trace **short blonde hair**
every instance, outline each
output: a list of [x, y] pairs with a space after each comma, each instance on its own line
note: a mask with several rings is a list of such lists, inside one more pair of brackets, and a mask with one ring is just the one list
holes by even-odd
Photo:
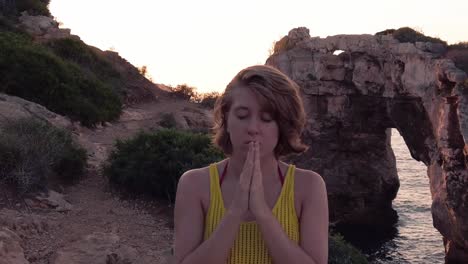
[[260, 100], [263, 108], [271, 114], [278, 125], [279, 129], [279, 138], [278, 143], [274, 150], [276, 158], [287, 155], [291, 153], [301, 153], [307, 150], [308, 146], [303, 143], [300, 137], [306, 121], [306, 116], [303, 104], [299, 94], [299, 88], [297, 84], [279, 70], [270, 66], [260, 65], [256, 65], [244, 69], [239, 72], [227, 86], [223, 94], [216, 100], [214, 108], [214, 125], [212, 129], [214, 133], [213, 143], [222, 149], [225, 155], [231, 155], [233, 150], [229, 135], [226, 130], [226, 113], [228, 113], [233, 102], [232, 95], [232, 90], [241, 87], [246, 87], [255, 93]]

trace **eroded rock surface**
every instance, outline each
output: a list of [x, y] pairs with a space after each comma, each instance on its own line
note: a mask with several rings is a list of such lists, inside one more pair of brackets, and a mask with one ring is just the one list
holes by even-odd
[[296, 28], [276, 44], [274, 53], [265, 64], [275, 66], [299, 83], [309, 120], [303, 137], [310, 146], [309, 151], [300, 157], [291, 158], [301, 166], [316, 170], [324, 177], [329, 193], [331, 222], [357, 224], [392, 223], [391, 202], [395, 197], [399, 187], [394, 155], [390, 143], [390, 128], [396, 128], [403, 137], [413, 158], [427, 165], [433, 201], [432, 210], [434, 225], [442, 234], [446, 243], [447, 261], [467, 263], [468, 259], [463, 252], [468, 252], [468, 175], [467, 166], [468, 144], [468, 91], [465, 72], [457, 68], [451, 60], [444, 58], [445, 49], [441, 44], [420, 42], [412, 43], [401, 43], [390, 35], [338, 35], [325, 38], [310, 37], [308, 28]]

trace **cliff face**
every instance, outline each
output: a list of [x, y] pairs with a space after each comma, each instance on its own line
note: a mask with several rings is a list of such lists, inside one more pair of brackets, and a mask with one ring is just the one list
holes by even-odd
[[400, 43], [390, 35], [375, 36], [371, 35], [340, 35], [323, 38], [311, 38], [307, 28], [296, 28], [276, 44], [275, 51], [266, 64], [274, 66], [288, 75], [299, 84], [309, 119], [303, 138], [310, 146], [310, 151], [294, 159], [298, 165], [315, 170], [323, 176], [328, 186], [331, 222], [347, 224], [372, 224], [386, 222], [392, 216], [391, 201], [395, 198], [399, 185], [394, 155], [390, 143], [390, 128], [396, 128], [404, 138], [413, 158], [426, 164], [432, 193], [432, 213], [435, 226], [443, 236], [447, 255], [447, 262], [468, 262], [468, 182], [467, 160], [468, 150], [468, 91], [466, 73], [456, 68], [451, 60], [444, 58], [445, 47], [440, 44], [426, 42]]
[[[115, 70], [122, 76], [124, 89], [123, 100], [125, 105], [132, 105], [145, 102], [157, 101], [159, 99], [166, 99], [169, 95], [168, 91], [158, 85], [153, 83], [140, 74], [139, 70], [116, 52], [112, 51], [104, 51], [92, 46], [88, 46], [90, 50], [110, 63]], [[26, 31], [34, 38], [35, 42], [42, 43], [46, 43], [51, 40], [68, 38], [81, 41], [79, 36], [71, 34], [71, 29], [59, 28], [59, 24], [51, 17], [47, 16], [29, 16], [27, 12], [23, 12], [19, 18], [19, 23], [18, 27]]]

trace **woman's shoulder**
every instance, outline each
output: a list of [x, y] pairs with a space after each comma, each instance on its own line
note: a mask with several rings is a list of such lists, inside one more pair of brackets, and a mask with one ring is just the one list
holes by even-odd
[[300, 176], [298, 177], [304, 177], [310, 179], [322, 179], [322, 177], [316, 172], [312, 170], [300, 168], [296, 166], [295, 167], [295, 174], [298, 175]]
[[295, 183], [299, 188], [303, 189], [303, 193], [310, 193], [312, 190], [316, 190], [325, 188], [325, 181], [324, 181], [322, 176], [316, 172], [311, 170], [299, 168], [297, 166], [295, 169]]
[[191, 169], [187, 171], [180, 177], [179, 182], [183, 181], [184, 182], [189, 185], [192, 186], [192, 189], [199, 190], [204, 187], [209, 186], [209, 179], [210, 181], [209, 172], [210, 166], [213, 164], [219, 167], [220, 164], [224, 162], [224, 160], [222, 161], [213, 163], [204, 167]]
[[195, 184], [199, 182], [209, 171], [209, 167], [210, 165], [204, 167], [191, 169], [183, 173], [179, 180], [180, 181], [190, 182], [191, 184]]
[[[185, 172], [181, 177], [191, 177], [194, 179], [201, 177], [206, 177], [204, 176], [209, 175], [210, 166], [213, 165], [215, 165], [218, 169], [219, 172], [221, 167], [225, 164], [226, 160], [227, 159], [216, 162], [214, 162], [204, 167], [191, 169]], [[189, 176], [185, 176], [186, 175], [187, 175]]]

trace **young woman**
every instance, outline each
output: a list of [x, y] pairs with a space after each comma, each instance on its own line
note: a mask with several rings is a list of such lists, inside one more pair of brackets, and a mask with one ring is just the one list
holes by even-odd
[[174, 218], [175, 231], [174, 246], [174, 262], [186, 264], [229, 263], [255, 264], [272, 263], [325, 264], [328, 258], [328, 208], [325, 184], [320, 175], [312, 171], [298, 168], [294, 165], [281, 162], [279, 158], [290, 153], [301, 153], [308, 148], [301, 141], [300, 136], [305, 123], [305, 114], [297, 85], [285, 75], [273, 67], [259, 65], [246, 68], [237, 74], [217, 101], [214, 110], [215, 131], [214, 143], [222, 149], [228, 158], [206, 167], [187, 171], [180, 178], [177, 189]]

